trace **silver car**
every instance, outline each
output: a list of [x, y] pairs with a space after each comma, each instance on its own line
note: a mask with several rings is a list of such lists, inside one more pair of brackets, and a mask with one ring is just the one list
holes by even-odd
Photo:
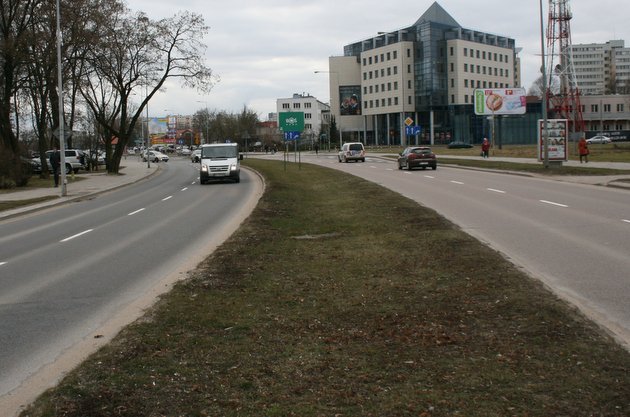
[[612, 142], [611, 138], [608, 137], [603, 135], [597, 135], [585, 141], [589, 144], [608, 144]]

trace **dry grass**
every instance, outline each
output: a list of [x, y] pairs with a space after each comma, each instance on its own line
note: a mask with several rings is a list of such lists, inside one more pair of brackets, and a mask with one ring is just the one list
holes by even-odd
[[264, 173], [269, 188], [254, 213], [237, 233], [159, 303], [147, 317], [128, 327], [110, 344], [65, 378], [59, 387], [46, 393], [22, 416], [466, 416], [630, 416], [630, 355], [592, 324], [497, 254], [452, 225], [438, 214], [381, 187], [349, 175], [305, 164], [299, 172], [294, 164], [285, 173], [281, 163], [250, 159], [246, 163]]

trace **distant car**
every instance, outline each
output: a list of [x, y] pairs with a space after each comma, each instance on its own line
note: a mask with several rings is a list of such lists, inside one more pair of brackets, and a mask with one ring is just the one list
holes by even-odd
[[419, 167], [425, 169], [430, 166], [433, 170], [437, 170], [437, 160], [436, 156], [429, 147], [413, 146], [415, 147], [408, 147], [401, 153], [399, 155], [397, 162], [399, 171], [406, 167], [409, 170]]
[[[164, 162], [168, 162], [169, 158], [167, 155], [157, 151], [149, 151], [148, 155], [148, 159], [153, 162], [158, 162], [162, 161]], [[143, 161], [147, 161], [147, 153], [143, 154]]]
[[191, 155], [191, 160], [193, 163], [197, 163], [200, 162], [201, 158], [201, 149], [197, 149], [193, 151]]
[[363, 144], [359, 142], [351, 142], [343, 144], [341, 150], [338, 155], [338, 161], [341, 162], [358, 161], [365, 162], [365, 152]]
[[[76, 174], [81, 169], [86, 169], [86, 157], [84, 152], [80, 150], [72, 149], [65, 149], [65, 164], [66, 168], [65, 172], [69, 175], [72, 170]], [[48, 161], [54, 150], [47, 150], [46, 153], [46, 157]]]
[[611, 138], [608, 137], [603, 135], [597, 135], [585, 141], [589, 144], [607, 144], [612, 142]]
[[453, 141], [449, 143], [448, 142], [447, 148], [452, 149], [462, 149], [473, 148], [473, 145], [469, 143], [461, 141]]
[[186, 147], [187, 148], [182, 148], [180, 152], [180, 155], [185, 156], [189, 156], [191, 155], [191, 151], [190, 149]]

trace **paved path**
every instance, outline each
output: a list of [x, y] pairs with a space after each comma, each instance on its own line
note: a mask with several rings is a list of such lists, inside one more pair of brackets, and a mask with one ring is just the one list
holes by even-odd
[[149, 167], [137, 157], [130, 156], [121, 161], [121, 168], [118, 175], [108, 175], [104, 169], [94, 172], [80, 171], [75, 180], [68, 176], [66, 191], [66, 196], [61, 196], [61, 187], [54, 188], [52, 176], [50, 187], [15, 191], [7, 193], [0, 193], [0, 201], [9, 201], [26, 200], [50, 196], [55, 198], [43, 202], [5, 211], [0, 211], [0, 220], [6, 218], [74, 200], [113, 189], [139, 181], [153, 174], [159, 170], [159, 164], [151, 163]]

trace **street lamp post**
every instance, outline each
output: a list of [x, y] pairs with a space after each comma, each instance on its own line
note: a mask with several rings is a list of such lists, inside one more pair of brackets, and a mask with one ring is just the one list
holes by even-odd
[[545, 56], [544, 35], [543, 12], [542, 0], [539, 0], [540, 14], [541, 49], [542, 63], [541, 72], [542, 70], [542, 80], [543, 84], [542, 88], [543, 92], [542, 97], [543, 129], [543, 135], [544, 151], [543, 164], [545, 168], [549, 168], [549, 151], [548, 147], [549, 141], [547, 121], [547, 96], [548, 94], [547, 87], [546, 69]]

